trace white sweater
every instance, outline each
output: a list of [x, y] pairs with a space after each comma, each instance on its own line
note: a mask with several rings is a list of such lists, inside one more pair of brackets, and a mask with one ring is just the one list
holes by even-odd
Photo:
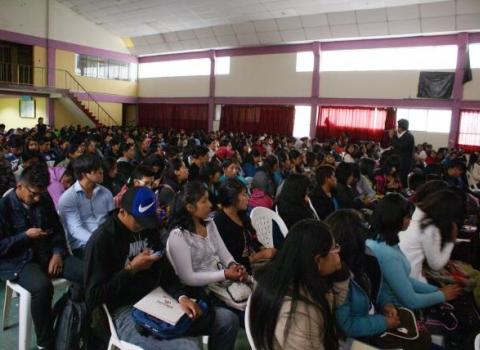
[[409, 228], [404, 232], [400, 232], [399, 236], [400, 242], [400, 248], [411, 264], [411, 272], [410, 276], [422, 282], [427, 282], [422, 273], [422, 267], [425, 259], [430, 268], [434, 270], [441, 270], [449, 261], [454, 246], [454, 242], [447, 242], [442, 246], [441, 234], [438, 228], [432, 224], [422, 230], [421, 225], [421, 221], [426, 215], [421, 209], [417, 207], [413, 215]]
[[167, 241], [167, 253], [176, 273], [182, 282], [188, 286], [206, 286], [212, 283], [225, 281], [224, 270], [218, 267], [219, 262], [226, 267], [234, 260], [232, 256], [227, 249], [223, 241], [213, 220], [207, 219], [207, 236], [204, 237], [186, 230], [176, 229], [172, 230]]

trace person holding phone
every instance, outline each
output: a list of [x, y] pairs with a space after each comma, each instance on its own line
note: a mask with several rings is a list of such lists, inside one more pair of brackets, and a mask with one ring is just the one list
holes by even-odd
[[83, 276], [83, 266], [82, 261], [68, 254], [64, 231], [52, 200], [47, 191], [50, 180], [47, 164], [39, 163], [26, 168], [23, 172], [15, 188], [7, 193], [0, 201], [0, 278], [10, 280], [18, 284], [30, 292], [32, 297], [31, 306], [31, 313], [37, 338], [38, 348], [51, 348], [54, 340], [52, 311], [53, 287], [50, 279], [57, 277], [61, 277], [78, 284], [82, 284]]
[[[208, 310], [215, 313], [214, 323], [202, 313], [199, 306], [192, 298], [206, 300], [205, 293], [199, 288], [189, 288], [180, 282], [169, 261], [164, 255], [164, 247], [160, 241], [159, 224], [156, 215], [156, 196], [149, 188], [141, 186], [129, 189], [123, 196], [120, 208], [110, 213], [106, 220], [92, 236], [87, 244], [85, 254], [85, 283], [87, 308], [93, 313], [98, 312], [103, 303], [107, 305], [115, 322], [119, 338], [147, 350], [152, 349], [181, 350], [200, 350], [196, 335], [209, 335], [211, 349], [229, 349], [233, 347], [238, 329], [238, 321], [234, 314], [212, 307]], [[141, 334], [137, 329], [132, 314], [133, 305], [158, 286], [162, 288], [178, 301], [183, 311], [194, 320], [190, 329], [176, 339], [162, 340]]]

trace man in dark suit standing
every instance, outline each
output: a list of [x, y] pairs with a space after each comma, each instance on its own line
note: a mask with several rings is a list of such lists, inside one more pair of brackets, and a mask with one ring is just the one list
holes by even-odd
[[404, 119], [400, 119], [397, 123], [397, 130], [391, 130], [390, 136], [392, 139], [392, 146], [394, 151], [400, 158], [400, 174], [402, 185], [405, 189], [407, 186], [407, 181], [408, 175], [412, 169], [413, 163], [413, 156], [415, 147], [415, 143], [414, 136], [408, 131], [409, 125], [409, 121]]

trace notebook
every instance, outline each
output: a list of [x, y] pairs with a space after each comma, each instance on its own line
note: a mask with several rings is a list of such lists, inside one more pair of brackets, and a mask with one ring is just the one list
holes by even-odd
[[170, 324], [175, 325], [184, 314], [185, 314], [181, 307], [179, 303], [167, 293], [159, 286], [148, 294], [134, 305], [135, 308], [146, 313], [147, 314]]

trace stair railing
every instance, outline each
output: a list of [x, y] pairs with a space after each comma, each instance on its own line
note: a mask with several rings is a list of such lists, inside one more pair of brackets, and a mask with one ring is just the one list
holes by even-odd
[[69, 71], [62, 69], [55, 69], [55, 81], [53, 85], [49, 84], [48, 79], [48, 68], [44, 67], [36, 67], [29, 65], [16, 64], [5, 62], [0, 62], [0, 83], [15, 84], [36, 87], [45, 87], [65, 89], [82, 103], [86, 109], [92, 113], [97, 120], [97, 122], [107, 126], [120, 125], [73, 75]]

